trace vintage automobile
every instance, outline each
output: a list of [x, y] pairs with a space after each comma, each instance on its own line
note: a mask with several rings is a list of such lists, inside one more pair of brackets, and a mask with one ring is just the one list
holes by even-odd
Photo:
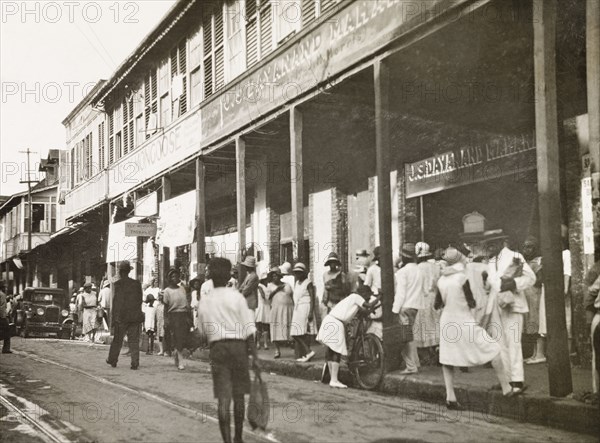
[[33, 334], [38, 334], [42, 335], [53, 334], [61, 338], [69, 338], [73, 320], [69, 313], [69, 298], [64, 290], [55, 288], [26, 287], [23, 293], [23, 298], [17, 310], [16, 324], [20, 334], [26, 338]]

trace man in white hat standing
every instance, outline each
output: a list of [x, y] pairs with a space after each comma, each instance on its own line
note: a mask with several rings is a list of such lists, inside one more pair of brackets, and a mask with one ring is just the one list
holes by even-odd
[[239, 288], [239, 290], [245, 298], [248, 304], [248, 307], [253, 311], [257, 310], [258, 302], [258, 293], [259, 279], [256, 270], [256, 258], [252, 256], [247, 256], [242, 263], [242, 265], [246, 270], [246, 276]]
[[[483, 241], [488, 258], [488, 271], [482, 275], [489, 292], [488, 305], [485, 314], [491, 314], [491, 322], [488, 328], [490, 335], [494, 338], [498, 337], [501, 348], [501, 358], [512, 388], [512, 395], [519, 395], [525, 390], [523, 360], [521, 341], [524, 321], [524, 314], [528, 313], [528, 305], [524, 290], [533, 286], [536, 281], [536, 275], [520, 253], [510, 250], [505, 244], [507, 237], [502, 230], [488, 232]], [[519, 275], [507, 275], [510, 267], [518, 266], [523, 268]], [[507, 303], [507, 298], [499, 299], [499, 293], [509, 293], [511, 301]]]

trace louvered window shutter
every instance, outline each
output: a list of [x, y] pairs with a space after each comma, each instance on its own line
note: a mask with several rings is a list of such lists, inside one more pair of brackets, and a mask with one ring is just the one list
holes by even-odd
[[305, 27], [314, 21], [316, 17], [316, 5], [315, 0], [302, 0], [302, 26]]
[[260, 37], [261, 55], [261, 59], [271, 52], [273, 48], [272, 39], [273, 26], [272, 15], [272, 10], [270, 0], [260, 0], [261, 3], [260, 8]]
[[224, 49], [224, 37], [223, 14], [222, 8], [217, 8], [215, 15], [215, 90], [221, 89], [225, 83], [225, 69], [224, 62], [225, 64]]
[[187, 75], [186, 77], [187, 69], [187, 61], [186, 40], [184, 39], [181, 43], [179, 47], [179, 72], [183, 77], [183, 85], [182, 94], [180, 97], [180, 115], [184, 115], [187, 111]]
[[259, 58], [258, 35], [257, 10], [257, 0], [247, 0], [246, 5], [246, 62], [248, 68], [257, 63]]

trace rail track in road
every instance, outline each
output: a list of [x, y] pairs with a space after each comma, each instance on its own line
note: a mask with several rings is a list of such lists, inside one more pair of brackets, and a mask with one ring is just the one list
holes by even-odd
[[[75, 372], [91, 379], [99, 383], [123, 390], [129, 393], [143, 397], [154, 402], [160, 403], [166, 406], [174, 409], [191, 418], [201, 418], [212, 422], [218, 425], [218, 418], [206, 414], [206, 411], [199, 411], [189, 406], [171, 401], [154, 394], [127, 386], [90, 373], [84, 370], [69, 366], [63, 364], [40, 356], [33, 353], [12, 350], [14, 353], [23, 357], [28, 358], [47, 365], [53, 365], [69, 371]], [[246, 428], [244, 428], [244, 434], [258, 440], [273, 443], [280, 443], [272, 434], [256, 432]], [[68, 440], [61, 440], [51, 440], [58, 441], [64, 442]]]
[[0, 395], [0, 402], [7, 410], [9, 415], [14, 415], [17, 419], [17, 420], [31, 428], [41, 440], [47, 443], [68, 443], [70, 440], [58, 430], [54, 428], [48, 423], [41, 419], [38, 409], [34, 412], [14, 404], [16, 401], [12, 402], [8, 399], [10, 397], [22, 403], [23, 399], [14, 396], [7, 391], [6, 395]]

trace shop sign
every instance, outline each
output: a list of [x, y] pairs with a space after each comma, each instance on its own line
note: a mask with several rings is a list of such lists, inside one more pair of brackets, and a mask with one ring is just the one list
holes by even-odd
[[194, 236], [194, 232], [196, 225], [196, 191], [193, 190], [174, 198], [161, 202], [158, 222], [156, 242], [163, 247], [176, 247], [193, 243]]
[[156, 136], [147, 143], [109, 168], [109, 198], [114, 198], [145, 181], [158, 175], [174, 164], [183, 160], [198, 150], [200, 141], [199, 133], [200, 129], [200, 112], [194, 112], [172, 127]]
[[592, 177], [587, 177], [582, 179], [581, 197], [582, 217], [583, 254], [594, 254], [594, 219], [593, 214], [592, 191]]
[[153, 237], [155, 234], [156, 236], [157, 228], [156, 224], [152, 223], [125, 223], [125, 237]]
[[531, 139], [524, 137], [506, 138], [478, 146], [470, 146], [447, 152], [413, 163], [405, 164], [406, 197], [410, 198], [437, 192], [451, 188], [494, 179], [504, 176], [516, 174], [516, 179], [523, 181], [530, 179], [524, 172], [536, 169], [536, 149]]
[[338, 4], [339, 12], [304, 36], [277, 57], [232, 86], [202, 108], [202, 144], [209, 144], [245, 125], [318, 86], [326, 84], [330, 78], [350, 67], [367, 54], [371, 54], [417, 26], [436, 18], [466, 2], [462, 0], [450, 2], [443, 0], [420, 0], [408, 2], [404, 0], [360, 0], [348, 4], [343, 2]]
[[124, 260], [135, 261], [138, 255], [137, 244], [137, 239], [126, 235], [126, 225], [133, 224], [140, 220], [140, 218], [132, 217], [126, 221], [109, 224], [106, 263], [119, 262]]

